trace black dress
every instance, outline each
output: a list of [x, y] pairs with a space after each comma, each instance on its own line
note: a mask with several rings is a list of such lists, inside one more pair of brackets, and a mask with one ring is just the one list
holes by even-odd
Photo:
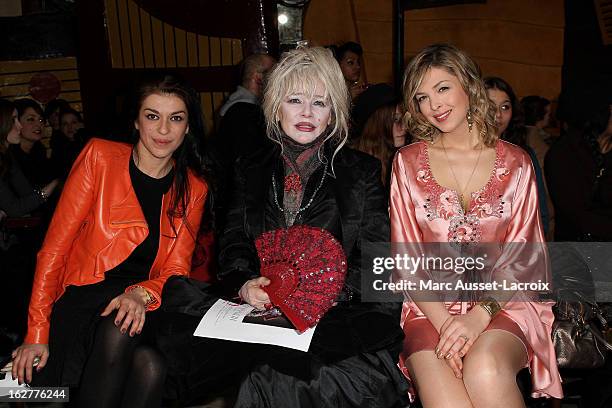
[[[317, 327], [308, 353], [279, 347], [184, 337], [181, 342], [182, 350], [173, 349], [168, 335], [160, 338], [167, 343], [161, 348], [170, 352], [169, 395], [185, 401], [215, 392], [215, 386], [226, 385], [231, 374], [240, 378], [236, 407], [388, 407], [405, 406], [406, 381], [396, 366], [403, 336], [399, 325], [401, 304], [361, 302], [361, 246], [363, 242], [389, 241], [389, 226], [386, 199], [380, 179], [380, 163], [371, 157], [344, 147], [335, 157], [333, 165], [334, 174], [329, 174], [307, 210], [299, 214], [294, 223], [325, 228], [340, 241], [347, 256], [348, 268], [345, 285], [336, 305], [327, 312]], [[234, 196], [229, 210], [225, 232], [221, 239], [219, 279], [229, 293], [234, 293], [249, 279], [259, 276], [259, 266], [254, 241], [263, 232], [285, 227], [285, 218], [276, 206], [271, 182], [273, 173], [278, 177], [276, 184], [282, 186], [283, 166], [278, 147], [239, 160], [235, 173]], [[188, 326], [186, 314], [197, 315], [206, 311], [214, 299], [211, 288], [196, 284], [178, 284], [179, 278], [165, 284], [163, 310], [172, 310], [174, 329]], [[303, 202], [309, 201], [320, 181], [324, 166], [320, 166], [309, 179], [304, 194]], [[188, 287], [187, 306], [170, 293], [175, 286]], [[326, 145], [326, 157], [331, 161], [332, 149]], [[182, 308], [184, 320], [179, 324], [177, 317]], [[199, 288], [201, 295], [199, 303], [196, 294]], [[194, 319], [192, 330], [199, 319]]]
[[[147, 237], [130, 255], [123, 263], [105, 273], [105, 280], [99, 283], [81, 286], [68, 286], [65, 292], [54, 304], [50, 320], [49, 347], [49, 359], [45, 368], [33, 376], [32, 386], [62, 386], [75, 387], [79, 385], [83, 368], [93, 345], [96, 328], [101, 319], [100, 314], [113, 298], [123, 293], [127, 287], [148, 279], [149, 272], [156, 255], [159, 242], [159, 220], [161, 215], [162, 197], [170, 188], [174, 175], [173, 171], [161, 179], [152, 178], [141, 172], [131, 159], [130, 166], [130, 179], [148, 225], [149, 233]], [[146, 340], [150, 335], [152, 322], [155, 318], [155, 312], [149, 312], [142, 334]]]

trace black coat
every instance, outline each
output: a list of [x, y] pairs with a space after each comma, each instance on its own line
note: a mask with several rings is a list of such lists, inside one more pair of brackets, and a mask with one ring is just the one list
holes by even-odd
[[[339, 303], [327, 312], [318, 325], [311, 346], [311, 352], [333, 358], [385, 349], [393, 349], [393, 354], [401, 344], [403, 333], [399, 326], [401, 303], [375, 303], [361, 302], [361, 247], [364, 242], [381, 242], [389, 240], [389, 221], [385, 191], [381, 183], [380, 162], [366, 154], [344, 147], [333, 160], [333, 174], [330, 166], [324, 182], [310, 206], [296, 218], [295, 223], [325, 228], [341, 242], [347, 258], [348, 268], [344, 289]], [[234, 194], [230, 203], [225, 231], [220, 240], [219, 280], [235, 292], [248, 280], [259, 276], [259, 264], [254, 240], [265, 231], [286, 227], [284, 216], [274, 202], [271, 178], [274, 172], [277, 186], [283, 186], [283, 162], [280, 157], [280, 147], [276, 147], [239, 159], [235, 171], [233, 188]], [[309, 201], [321, 180], [323, 165], [309, 179], [305, 191], [302, 206]], [[330, 163], [333, 151], [328, 144], [324, 153]], [[278, 191], [277, 202], [282, 203], [282, 191]]]

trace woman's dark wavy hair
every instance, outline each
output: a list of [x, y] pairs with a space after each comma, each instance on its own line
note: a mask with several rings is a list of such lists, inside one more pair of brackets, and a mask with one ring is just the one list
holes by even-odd
[[44, 112], [41, 106], [37, 102], [32, 99], [28, 98], [20, 98], [22, 99], [17, 99], [13, 101], [18, 113], [18, 117], [22, 116], [28, 108], [32, 109], [41, 116], [44, 117]]
[[363, 53], [363, 49], [360, 44], [350, 41], [345, 43], [344, 43], [339, 46], [332, 48], [332, 52], [333, 52], [336, 59], [339, 63], [343, 59], [344, 55], [348, 52], [352, 52], [362, 58]]
[[510, 84], [502, 78], [492, 76], [484, 78], [485, 88], [487, 89], [496, 89], [506, 93], [510, 100], [512, 107], [512, 116], [507, 128], [501, 136], [502, 139], [524, 148], [527, 146], [526, 133], [521, 106]]
[[132, 127], [133, 145], [139, 141], [139, 133], [133, 124], [137, 118], [144, 99], [153, 94], [170, 95], [179, 97], [186, 104], [189, 126], [189, 130], [185, 135], [184, 141], [173, 154], [174, 164], [174, 177], [171, 201], [167, 214], [174, 229], [173, 218], [183, 218], [188, 229], [195, 238], [197, 231], [193, 231], [186, 219], [186, 209], [191, 197], [191, 193], [188, 175], [190, 170], [208, 183], [210, 179], [208, 168], [202, 149], [202, 145], [205, 136], [203, 116], [198, 94], [188, 83], [181, 78], [171, 73], [158, 73], [145, 78], [136, 89], [133, 95], [132, 110], [130, 115]]
[[13, 102], [9, 101], [10, 100], [0, 98], [0, 177], [4, 176], [10, 166], [10, 157], [6, 143], [7, 137], [13, 126], [13, 113], [16, 108]]

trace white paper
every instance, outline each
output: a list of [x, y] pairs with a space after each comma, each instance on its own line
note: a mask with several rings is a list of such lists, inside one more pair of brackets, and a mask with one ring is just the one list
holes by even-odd
[[194, 333], [195, 336], [221, 339], [226, 340], [273, 345], [304, 351], [308, 351], [316, 326], [300, 334], [294, 329], [270, 326], [263, 324], [256, 324], [243, 322], [244, 318], [255, 309], [247, 304], [238, 304], [220, 299], [215, 303], [203, 317]]

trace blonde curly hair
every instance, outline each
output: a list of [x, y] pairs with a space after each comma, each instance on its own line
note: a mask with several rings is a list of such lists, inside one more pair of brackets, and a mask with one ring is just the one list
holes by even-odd
[[415, 139], [433, 141], [441, 132], [423, 116], [419, 108], [415, 96], [427, 72], [434, 67], [443, 69], [457, 78], [469, 99], [469, 109], [473, 122], [480, 131], [480, 138], [485, 146], [492, 147], [497, 140], [495, 121], [495, 109], [490, 101], [478, 66], [465, 52], [450, 44], [441, 43], [428, 46], [413, 57], [406, 68], [403, 81], [403, 108], [405, 112], [403, 120], [405, 126]]

